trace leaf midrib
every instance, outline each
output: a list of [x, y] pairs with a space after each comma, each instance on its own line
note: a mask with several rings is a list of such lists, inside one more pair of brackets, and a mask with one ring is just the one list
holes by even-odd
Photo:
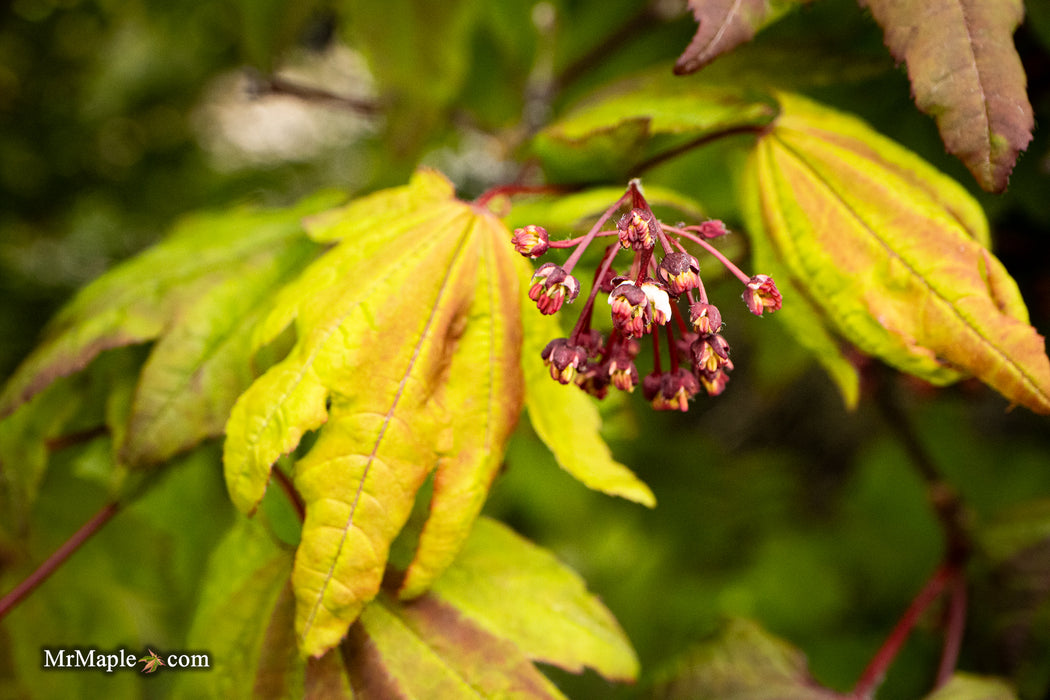
[[774, 132], [776, 141], [809, 173], [818, 180], [839, 204], [888, 254], [906, 268], [908, 272], [922, 284], [939, 304], [946, 306], [955, 317], [974, 335], [994, 350], [996, 355], [1007, 365], [1014, 368], [1015, 372], [1034, 395], [1041, 397], [1044, 403], [1050, 404], [1050, 395], [1043, 391], [1029, 373], [995, 343], [987, 337], [956, 309], [954, 305], [944, 297], [906, 260], [899, 255], [891, 246], [871, 228], [839, 194], [822, 174], [810, 166], [803, 156], [787, 142]]
[[456, 263], [473, 234], [474, 228], [473, 225], [466, 227], [458, 242], [456, 253], [452, 256], [450, 264], [431, 309], [430, 314], [417, 342], [390, 406], [384, 417], [381, 427], [363, 469], [338, 545], [335, 549], [329, 568], [317, 592], [314, 603], [303, 627], [302, 638], [307, 638], [334, 574], [335, 567], [342, 555], [348, 535], [354, 526], [357, 507], [372, 467], [388, 427], [393, 419], [408, 380], [414, 369], [424, 346], [430, 338], [430, 330], [441, 306], [441, 302], [450, 287], [450, 281], [457, 267]]

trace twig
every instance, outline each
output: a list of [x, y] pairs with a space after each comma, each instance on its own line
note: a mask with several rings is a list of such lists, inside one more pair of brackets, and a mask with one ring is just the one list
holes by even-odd
[[300, 84], [275, 75], [267, 76], [255, 75], [252, 88], [256, 96], [271, 95], [281, 95], [294, 97], [303, 101], [323, 103], [357, 113], [366, 116], [375, 116], [381, 112], [381, 107], [377, 101], [350, 97], [336, 94], [323, 89]]
[[45, 442], [45, 448], [50, 452], [54, 452], [93, 440], [98, 437], [108, 434], [109, 430], [107, 426], [103, 425], [48, 439]]
[[701, 136], [691, 141], [653, 156], [647, 160], [643, 161], [633, 168], [632, 172], [639, 175], [673, 158], [723, 138], [743, 134], [760, 134], [768, 130], [767, 126], [742, 125], [728, 128]]
[[849, 697], [858, 700], [868, 700], [873, 697], [875, 692], [910, 633], [922, 615], [937, 598], [955, 574], [954, 568], [942, 564], [934, 573], [903, 614], [883, 644], [878, 650], [862, 673]]
[[40, 585], [82, 545], [102, 528], [120, 509], [120, 504], [115, 501], [107, 504], [70, 537], [35, 570], [0, 600], [0, 620], [30, 593]]
[[936, 684], [938, 688], [948, 682], [955, 671], [965, 628], [967, 605], [966, 579], [961, 569], [954, 580], [950, 593], [945, 630], [945, 641], [938, 670]]

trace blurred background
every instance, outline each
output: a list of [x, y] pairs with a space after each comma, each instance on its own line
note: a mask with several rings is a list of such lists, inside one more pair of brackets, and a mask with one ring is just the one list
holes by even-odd
[[[466, 197], [525, 175], [536, 177], [526, 153], [529, 135], [588, 91], [636, 69], [673, 62], [697, 28], [683, 3], [663, 0], [510, 0], [480, 9], [465, 1], [441, 3], [438, 10], [413, 2], [238, 0], [13, 0], [0, 11], [0, 377], [6, 377], [37, 342], [42, 326], [80, 286], [159, 239], [182, 213], [245, 201], [283, 205], [324, 186], [361, 192], [403, 182], [420, 161], [445, 171]], [[900, 400], [888, 414], [863, 395], [860, 410], [848, 413], [834, 387], [772, 319], [747, 317], [737, 286], [709, 281], [711, 296], [723, 310], [736, 368], [724, 396], [698, 400], [687, 415], [653, 413], [638, 396], [602, 403], [607, 436], [615, 455], [651, 486], [660, 504], [654, 511], [591, 492], [562, 472], [523, 420], [486, 509], [574, 566], [618, 617], [641, 656], [644, 676], [636, 687], [612, 687], [594, 675], [551, 674], [571, 697], [638, 697], [687, 662], [689, 650], [729, 616], [749, 617], [803, 650], [818, 681], [847, 690], [942, 556], [942, 535], [920, 479], [889, 424], [906, 421], [979, 522], [1050, 529], [1050, 509], [1037, 510], [1050, 496], [1050, 431], [1046, 422], [972, 382], [938, 390], [870, 365], [868, 389], [887, 386]], [[803, 6], [738, 51], [742, 63], [770, 55], [786, 57], [767, 78], [858, 114], [959, 181], [977, 196], [991, 219], [995, 251], [1018, 282], [1038, 330], [1050, 333], [1050, 136], [1040, 127], [1002, 196], [982, 194], [961, 164], [945, 154], [933, 121], [914, 109], [904, 71], [892, 65], [873, 20], [851, 0], [823, 0]], [[1025, 697], [1045, 697], [1050, 684], [1050, 559], [1035, 538], [1020, 560], [1016, 549], [976, 562], [963, 668], [1014, 677]], [[741, 149], [730, 140], [656, 168], [644, 177], [688, 193], [739, 232], [741, 218], [729, 193]], [[1050, 122], [1050, 5], [1039, 2], [1014, 38], [1026, 69], [1038, 126]], [[882, 697], [919, 697], [931, 684], [940, 649], [934, 618], [922, 623], [890, 674]], [[187, 488], [187, 506], [230, 517], [223, 493]], [[179, 611], [173, 608], [154, 623], [177, 637]], [[726, 251], [746, 261], [746, 236], [737, 236]], [[76, 497], [55, 485], [50, 508]], [[160, 567], [193, 555], [165, 539], [178, 553]]]

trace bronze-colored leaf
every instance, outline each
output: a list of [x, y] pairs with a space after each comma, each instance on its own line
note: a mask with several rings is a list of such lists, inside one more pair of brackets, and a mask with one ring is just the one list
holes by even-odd
[[674, 72], [679, 75], [692, 73], [702, 68], [720, 55], [729, 51], [739, 45], [750, 41], [759, 30], [778, 19], [791, 8], [808, 0], [689, 0], [689, 6], [699, 27], [688, 47], [675, 64]]
[[1024, 17], [1023, 0], [863, 0], [884, 30], [885, 42], [896, 59], [906, 63], [916, 104], [922, 111], [934, 117], [947, 150], [964, 162], [982, 188], [996, 193], [1004, 190], [1019, 153], [1025, 149], [1032, 137], [1034, 118], [1026, 93], [1026, 76], [1011, 36]]

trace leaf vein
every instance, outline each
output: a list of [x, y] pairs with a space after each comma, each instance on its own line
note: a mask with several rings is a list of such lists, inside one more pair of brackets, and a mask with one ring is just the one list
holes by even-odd
[[[458, 242], [458, 249], [445, 275], [426, 323], [414, 348], [397, 390], [373, 444], [372, 450], [367, 459], [360, 478], [341, 537], [324, 580], [319, 588], [319, 593], [303, 627], [303, 638], [307, 636], [324, 598], [324, 592], [332, 581], [336, 565], [343, 552], [349, 532], [353, 527], [358, 505], [373, 464], [402, 397], [406, 386], [426, 343], [430, 338], [430, 331], [441, 305], [441, 301], [449, 290], [451, 279], [456, 268], [455, 259], [459, 257], [470, 238], [468, 229]], [[432, 240], [439, 241], [440, 237], [435, 236]]]
[[812, 167], [794, 147], [783, 139], [778, 137], [778, 141], [790, 155], [796, 159], [800, 165], [823, 185], [835, 201], [839, 203], [878, 244], [883, 247], [889, 256], [896, 260], [927, 289], [933, 299], [944, 306], [973, 334], [987, 345], [1006, 365], [1010, 366], [1030, 390], [1050, 402], [1050, 397], [1029, 374], [1026, 370], [976, 327], [947, 299], [918, 272], [909, 261], [900, 256], [849, 204], [822, 174]]

